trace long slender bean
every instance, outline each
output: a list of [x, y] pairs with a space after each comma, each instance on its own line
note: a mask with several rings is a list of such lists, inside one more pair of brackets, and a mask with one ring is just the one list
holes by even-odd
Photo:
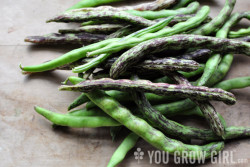
[[232, 11], [236, 2], [236, 0], [226, 0], [226, 2], [223, 8], [219, 14], [210, 22], [206, 24], [195, 30], [192, 34], [201, 35], [208, 35], [212, 33], [217, 29], [221, 27], [226, 21], [231, 14]]
[[56, 125], [66, 126], [70, 127], [79, 128], [85, 127], [92, 128], [110, 126], [119, 126], [120, 124], [120, 123], [109, 117], [105, 116], [78, 116], [66, 115], [52, 112], [43, 108], [36, 106], [35, 108], [36, 112], [37, 112], [49, 120]]
[[83, 33], [75, 34], [69, 33], [71, 34], [63, 34], [51, 33], [46, 35], [40, 36], [29, 36], [25, 38], [25, 42], [29, 42], [37, 44], [75, 44], [88, 44], [98, 42], [104, 40], [106, 37], [106, 35], [96, 34]]
[[76, 12], [64, 13], [56, 16], [51, 19], [47, 20], [47, 24], [49, 22], [80, 22], [93, 20], [93, 21], [97, 20], [101, 20], [103, 21], [107, 20], [108, 21], [113, 20], [113, 22], [124, 23], [132, 24], [137, 26], [146, 27], [151, 26], [154, 22], [151, 21], [143, 18], [141, 17], [135, 16], [126, 12], [120, 11], [122, 12], [104, 11], [92, 11], [88, 12]]
[[183, 97], [192, 97], [193, 99], [202, 100], [216, 100], [225, 102], [227, 104], [233, 104], [235, 103], [235, 99], [234, 95], [221, 89], [215, 88], [200, 87], [181, 85], [177, 85], [162, 83], [153, 83], [147, 80], [132, 81], [130, 80], [125, 79], [121, 80], [114, 80], [107, 78], [103, 78], [105, 79], [94, 80], [90, 80], [84, 81], [76, 85], [70, 86], [62, 86], [59, 88], [60, 90], [75, 91], [79, 91], [88, 92], [95, 89], [110, 90], [121, 90], [125, 91], [130, 90], [136, 90], [145, 92], [154, 93], [160, 95], [173, 95]]
[[193, 145], [188, 145], [176, 140], [171, 139], [167, 137], [161, 132], [155, 129], [151, 126], [145, 121], [133, 115], [129, 110], [122, 106], [115, 100], [109, 96], [106, 95], [102, 92], [98, 90], [87, 93], [87, 96], [99, 107], [105, 112], [113, 118], [125, 126], [133, 132], [139, 136], [152, 145], [161, 150], [169, 152], [170, 154], [174, 154], [175, 151], [179, 151], [181, 154], [184, 150], [187, 151], [192, 151], [195, 153], [187, 156], [195, 160], [202, 152], [205, 158], [211, 158], [211, 152], [215, 153], [221, 150], [224, 146], [224, 142], [215, 142], [205, 145], [201, 146]]
[[241, 29], [237, 31], [230, 31], [228, 35], [230, 39], [231, 38], [237, 38], [246, 36], [250, 35], [250, 27], [249, 27], [245, 29]]
[[174, 35], [174, 36], [162, 38], [154, 39], [141, 43], [121, 55], [112, 66], [110, 70], [110, 75], [112, 78], [116, 78], [126, 70], [130, 66], [138, 62], [147, 54], [158, 52], [168, 49], [182, 49], [191, 47], [196, 48], [201, 48], [205, 47], [211, 50], [219, 52], [236, 53], [240, 52], [247, 55], [250, 55], [250, 43], [235, 40], [223, 39], [213, 37], [209, 37], [196, 35]]
[[109, 39], [96, 43], [90, 45], [77, 49], [71, 51], [53, 60], [37, 65], [32, 66], [28, 66], [22, 67], [22, 65], [20, 65], [20, 67], [23, 71], [32, 72], [39, 72], [48, 71], [64, 65], [67, 64], [71, 63], [80, 59], [86, 56], [86, 53], [90, 51], [95, 50], [98, 48], [100, 48], [112, 42], [118, 41], [120, 39], [115, 38], [113, 39]]
[[134, 133], [130, 133], [122, 142], [113, 154], [107, 166], [108, 167], [114, 167], [120, 163], [125, 157], [128, 152], [134, 147], [137, 142], [139, 138], [139, 136]]

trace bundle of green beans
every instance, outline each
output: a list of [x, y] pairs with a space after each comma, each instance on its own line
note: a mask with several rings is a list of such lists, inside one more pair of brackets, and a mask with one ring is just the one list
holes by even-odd
[[[198, 159], [200, 153], [204, 153], [205, 158], [211, 158], [219, 153], [224, 147], [224, 140], [246, 137], [250, 137], [250, 127], [238, 127], [234, 126], [228, 127], [224, 119], [210, 102], [212, 100], [221, 101], [228, 105], [233, 105], [236, 101], [234, 95], [227, 91], [243, 88], [250, 86], [250, 76], [222, 81], [229, 70], [233, 60], [233, 54], [243, 54], [250, 57], [250, 43], [245, 40], [228, 39], [249, 36], [249, 28], [231, 32], [231, 28], [243, 18], [250, 19], [250, 12], [232, 13], [236, 0], [225, 0], [225, 5], [219, 14], [213, 18], [209, 18], [210, 6], [204, 6], [200, 7], [199, 3], [193, 0], [158, 0], [133, 6], [118, 7], [106, 6], [94, 7], [103, 4], [121, 0], [104, 0], [96, 1], [82, 0], [67, 11], [47, 21], [50, 22], [74, 22], [81, 23], [80, 28], [59, 30], [59, 32], [41, 36], [29, 36], [24, 41], [40, 44], [84, 44], [85, 46], [71, 51], [53, 60], [37, 65], [20, 67], [24, 74], [29, 74], [54, 70], [72, 70], [72, 72], [77, 73], [79, 77], [69, 76], [58, 90], [82, 92], [74, 101], [69, 104], [68, 111], [85, 104], [82, 108], [71, 111], [66, 114], [59, 114], [37, 106], [35, 110], [50, 121], [56, 126], [66, 126], [74, 128], [87, 128], [110, 127], [112, 138], [119, 134], [121, 127], [127, 128], [130, 132], [112, 156], [107, 166], [112, 167], [120, 163], [137, 142], [140, 137], [158, 149], [174, 155], [176, 151], [183, 152], [196, 152], [187, 156], [192, 159]], [[183, 125], [172, 120], [172, 117], [179, 116], [196, 116], [200, 119], [206, 119], [211, 129], [201, 129]], [[189, 143], [193, 138], [209, 142], [204, 145], [194, 145]], [[73, 85], [66, 85], [69, 81]], [[213, 38], [211, 34], [217, 34]]]

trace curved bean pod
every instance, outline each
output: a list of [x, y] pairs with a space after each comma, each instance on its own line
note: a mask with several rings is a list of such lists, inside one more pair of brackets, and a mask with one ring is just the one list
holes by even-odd
[[121, 80], [114, 80], [107, 78], [103, 78], [105, 79], [94, 80], [90, 80], [84, 81], [76, 85], [72, 86], [62, 86], [58, 89], [60, 90], [75, 91], [79, 91], [88, 92], [95, 89], [110, 90], [121, 90], [125, 91], [132, 90], [136, 90], [145, 92], [154, 93], [160, 95], [174, 95], [182, 97], [190, 97], [194, 99], [201, 100], [217, 100], [225, 102], [227, 104], [233, 104], [235, 103], [235, 99], [234, 95], [228, 92], [215, 88], [200, 87], [181, 85], [177, 85], [162, 83], [153, 83], [147, 80], [132, 81], [130, 80], [125, 79]]
[[226, 21], [231, 14], [232, 11], [236, 2], [236, 0], [226, 0], [226, 2], [223, 8], [219, 14], [210, 22], [204, 25], [192, 32], [192, 34], [201, 35], [208, 35], [213, 32], [217, 29], [221, 27]]
[[235, 40], [223, 39], [213, 37], [209, 37], [196, 35], [174, 35], [174, 36], [162, 38], [154, 39], [141, 43], [133, 48], [122, 54], [116, 61], [112, 66], [110, 70], [110, 75], [112, 78], [116, 78], [126, 70], [130, 66], [136, 63], [142, 59], [146, 55], [168, 49], [182, 49], [191, 47], [196, 48], [202, 48], [206, 47], [213, 51], [221, 52], [234, 53], [242, 53], [250, 56], [250, 43]]
[[76, 128], [88, 127], [89, 128], [103, 127], [108, 126], [108, 127], [113, 126], [119, 126], [120, 124], [120, 123], [109, 117], [101, 116], [94, 116], [96, 117], [88, 116], [78, 116], [66, 115], [52, 112], [43, 108], [36, 106], [35, 108], [36, 112], [37, 112], [49, 120], [56, 125], [66, 126]]
[[237, 38], [246, 36], [250, 35], [250, 27], [249, 27], [245, 29], [241, 29], [237, 31], [230, 31], [228, 35], [230, 39], [231, 38]]
[[130, 133], [122, 142], [113, 154], [107, 166], [108, 167], [114, 167], [118, 165], [125, 157], [128, 151], [129, 151], [134, 147], [137, 142], [139, 138], [139, 136], [134, 133]]
[[71, 51], [55, 59], [48, 62], [43, 63], [38, 65], [31, 66], [27, 66], [23, 67], [20, 65], [20, 67], [23, 71], [32, 72], [39, 72], [48, 71], [64, 65], [67, 64], [71, 63], [80, 59], [86, 56], [86, 53], [90, 51], [95, 50], [98, 48], [100, 48], [112, 42], [118, 41], [120, 39], [115, 38], [113, 39], [109, 39], [96, 43], [90, 45], [77, 49]]
[[211, 152], [215, 153], [221, 150], [224, 146], [224, 142], [216, 142], [201, 146], [193, 145], [188, 145], [176, 140], [171, 139], [167, 137], [161, 132], [155, 129], [151, 126], [145, 121], [133, 115], [129, 110], [122, 106], [115, 100], [109, 96], [105, 95], [102, 91], [94, 91], [87, 93], [87, 96], [99, 107], [105, 112], [113, 118], [118, 121], [129, 129], [136, 134], [141, 137], [150, 144], [159, 149], [168, 152], [173, 155], [175, 151], [179, 151], [180, 153], [185, 150], [186, 151], [194, 151], [194, 154], [187, 155], [189, 158], [196, 159], [202, 152], [205, 158], [211, 158]]

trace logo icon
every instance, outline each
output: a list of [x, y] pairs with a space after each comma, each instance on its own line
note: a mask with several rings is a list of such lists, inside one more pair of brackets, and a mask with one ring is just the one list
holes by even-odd
[[144, 153], [141, 149], [142, 148], [137, 148], [137, 149], [134, 153], [135, 158], [138, 162], [139, 164], [139, 161], [143, 159]]

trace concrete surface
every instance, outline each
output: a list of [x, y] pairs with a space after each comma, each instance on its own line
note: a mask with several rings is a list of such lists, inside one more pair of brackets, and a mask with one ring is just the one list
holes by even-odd
[[[32, 166], [39, 167], [48, 166], [46, 167], [58, 166], [62, 167], [95, 166], [105, 166], [108, 162], [110, 157], [121, 141], [112, 142], [107, 128], [89, 129], [69, 129], [65, 128], [61, 129], [53, 129], [50, 123], [34, 112], [33, 106], [38, 105], [56, 112], [66, 112], [67, 105], [79, 94], [70, 92], [59, 92], [57, 89], [61, 81], [71, 74], [59, 71], [43, 74], [28, 76], [22, 75], [18, 66], [21, 61], [25, 65], [37, 64], [44, 61], [52, 59], [61, 55], [75, 47], [56, 47], [34, 46], [23, 42], [24, 37], [30, 35], [36, 35], [54, 32], [59, 28], [67, 27], [70, 25], [52, 23], [50, 24], [45, 24], [45, 20], [64, 10], [76, 2], [77, 0], [66, 1], [58, 0], [2, 0], [0, 8], [1, 12], [0, 39], [0, 106], [0, 166], [7, 167], [15, 166], [20, 167]], [[224, 117], [229, 125], [242, 126], [250, 126], [250, 88], [231, 91], [236, 95], [238, 102], [233, 106], [227, 106], [221, 103], [214, 103], [217, 109]], [[224, 150], [233, 152], [232, 158], [236, 161], [240, 159], [245, 163], [228, 164], [207, 162], [204, 166], [250, 166], [250, 139], [239, 140], [227, 142]], [[249, 57], [243, 56], [236, 56], [233, 65], [227, 78], [246, 76], [250, 76], [250, 61]], [[149, 163], [149, 157], [145, 156], [143, 160], [138, 164], [133, 155], [134, 149], [120, 166], [174, 166], [173, 159], [166, 165], [162, 164], [158, 165]], [[210, 4], [212, 8], [212, 16], [216, 16], [223, 5], [224, 1], [220, 0], [216, 0], [210, 1], [205, 2]], [[250, 10], [250, 1], [238, 1], [235, 11], [243, 11]], [[189, 125], [204, 124], [204, 120], [197, 120], [197, 118], [187, 118], [183, 123]], [[144, 141], [140, 141], [136, 146], [141, 148], [145, 153], [149, 150], [156, 150]], [[246, 26], [248, 22], [241, 22], [241, 26]]]

